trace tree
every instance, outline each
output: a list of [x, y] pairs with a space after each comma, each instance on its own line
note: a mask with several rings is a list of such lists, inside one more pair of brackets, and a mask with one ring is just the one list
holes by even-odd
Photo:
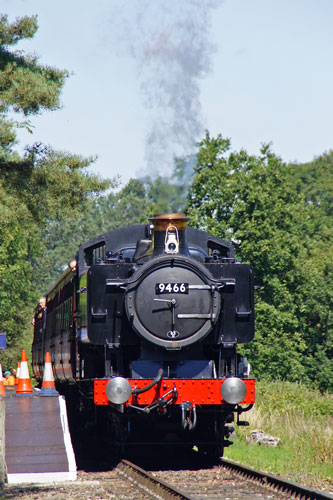
[[21, 40], [32, 38], [35, 34], [38, 28], [37, 21], [37, 16], [17, 18], [14, 23], [9, 24], [7, 15], [0, 15], [0, 78], [1, 100], [0, 109], [1, 113], [5, 113], [12, 109], [14, 112], [21, 112], [26, 116], [37, 113], [45, 109], [57, 109], [60, 105], [60, 92], [63, 86], [65, 78], [68, 78], [68, 72], [47, 66], [38, 64], [38, 58], [34, 55], [23, 55], [21, 51], [10, 50], [10, 48], [16, 45]]
[[84, 211], [80, 210], [60, 219], [49, 220], [42, 233], [42, 239], [44, 251], [43, 259], [36, 263], [35, 283], [40, 292], [44, 293], [61, 274], [66, 267], [69, 261], [75, 257], [79, 245], [98, 235], [119, 227], [147, 221], [147, 209], [148, 205], [145, 188], [141, 182], [135, 179], [131, 179], [120, 191], [112, 192], [105, 196], [88, 200]]
[[171, 177], [164, 177], [160, 176], [154, 177], [147, 176], [140, 179], [144, 185], [146, 191], [146, 195], [151, 205], [151, 213], [180, 213], [184, 211], [188, 192], [193, 175], [196, 159], [196, 155], [190, 155], [185, 157], [175, 158], [175, 162], [173, 171]]
[[[256, 340], [246, 348], [256, 374], [295, 380], [314, 380], [320, 385], [318, 376], [308, 368], [319, 352], [321, 357], [328, 355], [324, 347], [318, 350], [318, 344], [312, 340], [313, 333], [304, 322], [305, 284], [317, 280], [322, 273], [314, 264], [318, 224], [318, 219], [315, 206], [306, 203], [304, 194], [297, 191], [292, 178], [292, 167], [286, 164], [272, 152], [269, 145], [263, 146], [259, 156], [248, 155], [245, 151], [230, 152], [230, 141], [219, 136], [212, 139], [208, 133], [200, 145], [194, 180], [189, 193], [187, 212], [196, 226], [227, 239], [232, 239], [238, 243], [238, 257], [253, 266], [257, 288], [256, 295]], [[312, 297], [312, 301], [319, 305], [322, 297]], [[326, 310], [328, 306], [327, 296], [322, 307]], [[328, 388], [328, 380], [325, 385], [321, 388]]]
[[[36, 278], [35, 282], [38, 289], [44, 291], [56, 280], [68, 263], [75, 255], [79, 245], [99, 234], [120, 227], [140, 223], [147, 223], [149, 217], [157, 213], [174, 212], [180, 212], [184, 210], [187, 193], [193, 171], [193, 157], [176, 159], [174, 171], [170, 179], [166, 177], [160, 177], [153, 178], [149, 176], [139, 179], [130, 179], [122, 189], [111, 192], [105, 196], [90, 200], [84, 212], [81, 211], [74, 216], [70, 215], [61, 219], [50, 220], [43, 231], [42, 238], [44, 248], [43, 259], [37, 266], [35, 274]], [[119, 187], [114, 183], [115, 188]]]
[[307, 332], [307, 342], [310, 347], [306, 363], [307, 369], [312, 379], [318, 380], [319, 387], [323, 389], [328, 388], [332, 389], [333, 329], [333, 319], [332, 315], [333, 303], [333, 249], [332, 245], [333, 235], [333, 213], [332, 209], [333, 197], [333, 151], [321, 155], [310, 162], [303, 164], [291, 164], [291, 180], [294, 184], [296, 190], [304, 195], [306, 204], [315, 209], [311, 211], [314, 221], [314, 230], [312, 236], [313, 245], [307, 260], [302, 263], [307, 279], [305, 279], [298, 291], [302, 313], [302, 320], [303, 330]]
[[[50, 220], [60, 220], [64, 215], [75, 214], [87, 204], [92, 197], [109, 187], [109, 181], [101, 181], [97, 176], [85, 174], [84, 169], [93, 159], [85, 159], [75, 155], [55, 151], [50, 147], [46, 147], [39, 144], [27, 148], [22, 158], [13, 149], [16, 142], [16, 127], [29, 127], [28, 116], [39, 113], [45, 109], [54, 110], [60, 106], [60, 92], [69, 72], [39, 64], [37, 58], [12, 49], [20, 40], [32, 38], [37, 29], [37, 16], [19, 18], [10, 24], [6, 15], [1, 15], [0, 21], [0, 214], [0, 331], [6, 332], [9, 347], [22, 346], [22, 333], [28, 323], [32, 313], [32, 307], [40, 292], [33, 285], [33, 275], [36, 263], [42, 252], [41, 235]], [[22, 121], [7, 118], [9, 112], [16, 114]], [[1, 360], [10, 359], [11, 351], [1, 354]]]
[[330, 151], [319, 156], [312, 161], [302, 164], [291, 164], [293, 181], [298, 192], [302, 192], [303, 193], [308, 204], [313, 204], [322, 210], [322, 217], [333, 217], [333, 151]]

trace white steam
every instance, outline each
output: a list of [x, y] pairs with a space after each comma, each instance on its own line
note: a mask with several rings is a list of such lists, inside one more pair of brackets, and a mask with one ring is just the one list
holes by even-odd
[[209, 39], [212, 11], [221, 4], [221, 0], [126, 0], [115, 14], [122, 33], [122, 38], [126, 43], [127, 49], [136, 62], [139, 81], [144, 104], [148, 114], [145, 150], [146, 169], [149, 174], [169, 174], [173, 167], [174, 157], [193, 153], [196, 143], [202, 136], [204, 130], [200, 99], [200, 80], [206, 76], [211, 69], [211, 61], [215, 48]]

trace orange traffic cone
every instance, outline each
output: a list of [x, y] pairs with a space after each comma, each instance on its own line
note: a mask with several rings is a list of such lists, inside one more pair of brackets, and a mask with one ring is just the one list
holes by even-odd
[[51, 359], [50, 352], [46, 352], [45, 359], [42, 387], [40, 392], [39, 393], [40, 396], [56, 396], [59, 394], [55, 387], [54, 377], [52, 369]]
[[18, 385], [20, 374], [20, 368], [21, 364], [20, 361], [18, 361], [17, 368], [16, 372], [15, 385]]
[[0, 366], [0, 396], [6, 396], [6, 392], [3, 381], [2, 368], [1, 363]]
[[27, 360], [27, 355], [25, 350], [22, 350], [21, 356], [21, 360], [20, 375], [18, 385], [16, 391], [16, 395], [31, 395], [33, 394], [28, 367]]

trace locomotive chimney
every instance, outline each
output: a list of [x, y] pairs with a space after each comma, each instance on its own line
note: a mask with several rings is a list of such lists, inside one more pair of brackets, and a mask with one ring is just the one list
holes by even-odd
[[189, 252], [186, 237], [186, 229], [188, 218], [183, 214], [159, 214], [149, 219], [153, 225], [152, 240], [152, 250], [154, 256], [163, 254], [178, 255], [176, 254], [189, 255]]

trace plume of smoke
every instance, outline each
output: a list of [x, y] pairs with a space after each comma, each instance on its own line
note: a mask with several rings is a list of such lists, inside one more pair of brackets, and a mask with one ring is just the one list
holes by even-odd
[[[200, 100], [200, 80], [206, 76], [211, 69], [211, 61], [215, 48], [209, 39], [212, 11], [221, 4], [221, 0], [129, 0], [122, 4], [126, 6], [126, 17], [122, 23], [123, 39], [126, 43], [127, 49], [136, 61], [141, 91], [145, 108], [148, 112], [148, 126], [145, 149], [146, 170], [150, 175], [170, 172], [176, 157], [193, 153], [196, 143], [203, 133], [203, 123]], [[119, 10], [117, 22], [119, 27]]]

